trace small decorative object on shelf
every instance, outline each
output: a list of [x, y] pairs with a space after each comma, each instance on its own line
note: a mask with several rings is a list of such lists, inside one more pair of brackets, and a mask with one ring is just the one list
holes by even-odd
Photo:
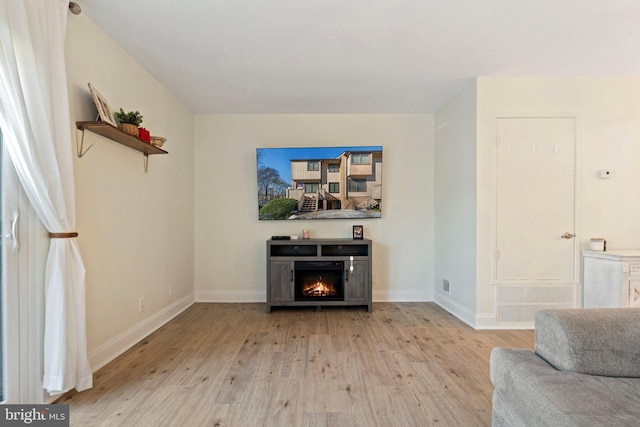
[[141, 127], [137, 129], [139, 130], [139, 135], [138, 137], [142, 140], [148, 143], [150, 143], [150, 132], [146, 129], [142, 127]]
[[304, 229], [303, 232], [303, 239], [305, 239], [305, 240], [310, 238], [310, 233], [308, 229]]
[[363, 240], [363, 226], [361, 225], [354, 225], [353, 228], [353, 239]]
[[151, 135], [150, 140], [151, 145], [158, 147], [162, 147], [166, 141], [166, 138], [159, 136], [152, 136]]
[[591, 238], [590, 243], [590, 250], [595, 251], [599, 251], [603, 252], [606, 251], [606, 240], [603, 238]]
[[130, 135], [137, 137], [139, 136], [139, 127], [142, 122], [143, 117], [139, 111], [131, 111], [126, 114], [121, 107], [120, 111], [114, 113], [114, 117], [118, 123], [118, 129]]
[[100, 119], [114, 126], [118, 126], [117, 125], [114, 119], [114, 116], [111, 111], [108, 103], [106, 99], [91, 83], [88, 83], [89, 89], [97, 109]]

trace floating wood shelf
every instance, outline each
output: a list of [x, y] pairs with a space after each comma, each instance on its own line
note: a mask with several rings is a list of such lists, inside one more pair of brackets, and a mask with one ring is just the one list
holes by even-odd
[[80, 143], [76, 140], [78, 153], [78, 157], [82, 157], [92, 146], [83, 151], [84, 131], [87, 130], [124, 145], [138, 151], [142, 152], [145, 156], [144, 163], [145, 173], [148, 169], [148, 155], [153, 154], [168, 154], [168, 152], [158, 147], [152, 145], [138, 138], [121, 131], [116, 127], [104, 121], [78, 121], [76, 124], [77, 129], [82, 131], [82, 135]]

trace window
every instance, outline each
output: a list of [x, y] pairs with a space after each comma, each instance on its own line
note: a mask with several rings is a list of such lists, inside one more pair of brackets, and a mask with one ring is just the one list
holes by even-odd
[[319, 166], [320, 162], [318, 161], [308, 161], [307, 164], [307, 171], [319, 171]]
[[339, 172], [339, 163], [329, 163], [327, 168], [328, 172]]
[[351, 159], [352, 164], [369, 164], [369, 154], [363, 153], [359, 153], [357, 154], [352, 154]]
[[329, 193], [339, 193], [339, 183], [329, 183]]
[[318, 192], [318, 183], [305, 183], [304, 186], [304, 192], [307, 193], [314, 193]]
[[354, 192], [365, 192], [366, 190], [366, 181], [364, 180], [350, 180], [349, 183], [349, 191]]

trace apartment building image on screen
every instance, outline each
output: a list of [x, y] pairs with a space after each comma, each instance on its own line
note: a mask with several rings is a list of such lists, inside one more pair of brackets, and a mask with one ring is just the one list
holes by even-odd
[[286, 148], [256, 148], [258, 216], [260, 220], [329, 219], [345, 219], [380, 218], [382, 211], [382, 146], [348, 146], [342, 147]]

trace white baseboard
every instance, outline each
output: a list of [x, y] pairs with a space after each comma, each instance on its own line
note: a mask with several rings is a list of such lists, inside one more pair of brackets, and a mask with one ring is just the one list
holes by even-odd
[[497, 329], [497, 316], [494, 314], [485, 314], [483, 315], [476, 315], [476, 324], [478, 329]]
[[496, 314], [487, 314], [483, 315], [476, 315], [476, 329], [482, 329], [489, 330], [487, 329], [502, 330], [525, 329], [534, 329], [534, 322], [530, 321], [515, 322], [498, 322]]
[[123, 333], [97, 348], [97, 349], [89, 354], [89, 361], [93, 373], [110, 362], [158, 329], [179, 314], [185, 310], [195, 302], [193, 294], [190, 294], [151, 316]]
[[435, 303], [449, 312], [468, 325], [477, 330], [484, 329], [534, 329], [534, 322], [498, 322], [496, 314], [477, 314], [455, 302], [438, 292], [436, 293]]
[[435, 292], [435, 302], [441, 307], [446, 310], [471, 327], [477, 330], [476, 316], [474, 312], [461, 305], [440, 292]]
[[442, 294], [437, 292], [435, 302], [440, 306], [468, 325], [477, 330], [489, 330], [526, 329], [534, 329], [534, 323], [526, 321], [520, 322], [498, 322], [496, 314], [476, 314], [470, 310], [464, 307]]
[[266, 291], [233, 291], [211, 290], [195, 290], [195, 302], [205, 302], [214, 303], [219, 302], [234, 303], [238, 302], [253, 303], [257, 302], [262, 303], [266, 303]]
[[372, 296], [373, 302], [429, 302], [433, 301], [432, 293], [418, 292], [388, 291], [373, 291]]

